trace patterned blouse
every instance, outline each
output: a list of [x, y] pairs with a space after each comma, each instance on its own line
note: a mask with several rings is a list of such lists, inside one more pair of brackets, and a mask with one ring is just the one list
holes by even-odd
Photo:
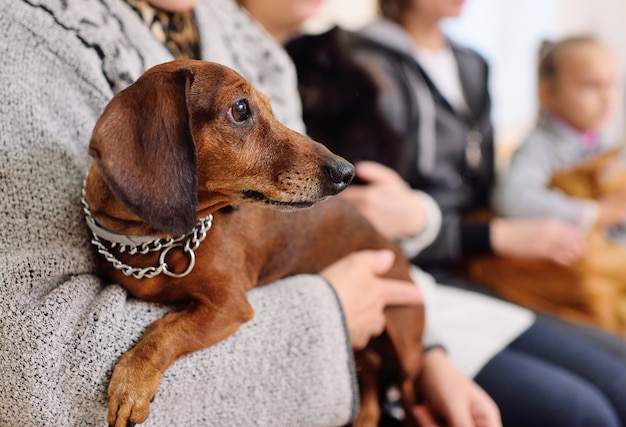
[[139, 15], [142, 20], [151, 31], [156, 38], [167, 47], [175, 58], [182, 59], [200, 59], [200, 50], [196, 19], [193, 10], [182, 12], [169, 12], [154, 7], [145, 0], [127, 0], [127, 2]]

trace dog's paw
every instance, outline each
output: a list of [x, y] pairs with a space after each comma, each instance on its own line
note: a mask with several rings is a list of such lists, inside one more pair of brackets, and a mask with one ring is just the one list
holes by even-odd
[[107, 421], [110, 427], [128, 427], [144, 421], [148, 417], [150, 406], [160, 382], [162, 373], [146, 362], [141, 363], [134, 360], [131, 354], [126, 354], [120, 360], [114, 369], [108, 389], [109, 400]]

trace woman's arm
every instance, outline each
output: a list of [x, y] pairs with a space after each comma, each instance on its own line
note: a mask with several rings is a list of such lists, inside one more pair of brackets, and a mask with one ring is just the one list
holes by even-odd
[[[108, 98], [112, 96], [96, 50], [84, 45], [70, 26], [59, 27], [49, 15], [51, 9], [16, 0], [0, 16], [0, 24], [5, 30], [0, 37], [0, 47], [6, 60], [0, 71], [0, 85], [4, 88], [0, 119], [0, 226], [0, 282], [0, 425], [100, 425], [106, 420], [106, 390], [113, 365], [138, 340], [147, 326], [173, 307], [137, 301], [116, 285], [106, 285], [95, 273], [95, 256], [83, 218], [80, 200], [82, 182], [90, 162], [87, 150], [91, 129]], [[357, 396], [350, 344], [341, 306], [333, 289], [319, 276], [299, 276], [249, 292], [249, 297], [256, 312], [255, 318], [223, 343], [179, 359], [165, 374], [152, 407], [151, 422], [157, 425], [340, 425], [348, 422], [356, 409]]]

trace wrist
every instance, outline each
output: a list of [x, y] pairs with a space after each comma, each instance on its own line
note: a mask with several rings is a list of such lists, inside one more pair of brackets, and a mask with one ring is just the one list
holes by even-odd
[[418, 380], [420, 384], [423, 393], [427, 394], [430, 390], [430, 385], [437, 382], [437, 380], [445, 368], [442, 371], [442, 367], [447, 365], [448, 361], [447, 356], [442, 347], [436, 347], [431, 349], [423, 354], [423, 365], [421, 373]]
[[425, 350], [423, 354], [423, 358], [424, 368], [422, 371], [423, 373], [432, 372], [430, 368], [435, 366], [439, 366], [441, 363], [445, 363], [447, 359], [447, 355], [443, 347], [444, 346], [430, 346], [427, 351]]
[[445, 354], [446, 353], [445, 348], [442, 344], [431, 344], [433, 345], [426, 346], [423, 351], [425, 355], [434, 351], [441, 351]]
[[422, 233], [426, 227], [427, 219], [427, 215], [423, 200], [419, 194], [412, 191], [407, 195], [407, 203], [405, 204], [406, 208], [404, 209], [402, 223], [406, 224], [403, 231], [402, 235], [398, 236], [398, 238], [412, 238]]
[[[397, 242], [402, 250], [403, 254], [410, 260], [435, 241], [440, 231], [442, 222], [442, 214], [440, 208], [432, 197], [418, 190], [412, 190], [415, 197], [420, 200], [420, 205], [423, 212], [423, 219], [421, 228], [419, 232], [413, 236], [397, 239]], [[420, 215], [420, 213], [413, 213], [413, 215]]]
[[490, 221], [489, 226], [490, 230], [489, 237], [489, 241], [492, 249], [494, 253], [499, 254], [506, 253], [506, 243], [508, 239], [507, 235], [508, 233], [507, 228], [507, 224], [506, 220], [499, 218], [495, 218]]
[[597, 201], [590, 200], [589, 201], [581, 202], [579, 208], [576, 219], [575, 223], [578, 227], [580, 229], [584, 231], [588, 231], [592, 229], [595, 225], [599, 225], [601, 223], [600, 212], [600, 205]]

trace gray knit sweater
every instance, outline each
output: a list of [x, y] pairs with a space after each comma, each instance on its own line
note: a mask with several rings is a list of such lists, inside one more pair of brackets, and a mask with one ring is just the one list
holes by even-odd
[[497, 214], [507, 217], [547, 217], [559, 219], [585, 229], [593, 226], [597, 218], [597, 205], [595, 201], [568, 196], [560, 190], [549, 188], [550, 181], [554, 173], [573, 167], [615, 146], [607, 138], [600, 137], [592, 143], [586, 143], [584, 134], [571, 127], [564, 121], [545, 111], [541, 116], [537, 126], [528, 136], [517, 149], [507, 170], [501, 175], [493, 194], [493, 206]]
[[[104, 284], [95, 273], [95, 259], [79, 204], [81, 184], [91, 160], [86, 152], [91, 129], [109, 99], [152, 65], [172, 59], [122, 0], [1, 0], [0, 69], [0, 322], [0, 426], [105, 426], [108, 379], [118, 358], [138, 340], [146, 326], [164, 314], [169, 308], [132, 299], [120, 286]], [[298, 276], [248, 292], [256, 316], [233, 336], [212, 348], [181, 358], [165, 373], [146, 426], [304, 426], [345, 424], [354, 413], [356, 397], [352, 360], [341, 310], [333, 290], [318, 276]], [[203, 57], [233, 66], [269, 96], [280, 120], [301, 130], [299, 103], [284, 94], [295, 94], [293, 69], [281, 50], [229, 0], [201, 0], [196, 10]]]

